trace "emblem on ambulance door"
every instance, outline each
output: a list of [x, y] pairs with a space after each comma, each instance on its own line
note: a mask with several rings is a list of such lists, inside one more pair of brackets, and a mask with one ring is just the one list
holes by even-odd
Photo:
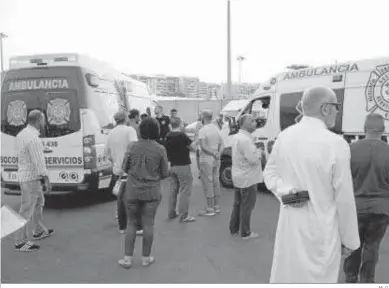
[[20, 100], [16, 100], [9, 103], [7, 113], [8, 122], [10, 125], [17, 126], [23, 125], [26, 123], [27, 113], [27, 108], [25, 102]]
[[389, 64], [377, 66], [375, 70], [371, 72], [369, 80], [367, 84], [365, 92], [366, 102], [366, 108], [367, 112], [380, 114], [387, 120], [389, 120]]
[[70, 105], [69, 101], [65, 99], [57, 98], [49, 101], [47, 109], [48, 122], [52, 125], [62, 125], [67, 123], [70, 119]]

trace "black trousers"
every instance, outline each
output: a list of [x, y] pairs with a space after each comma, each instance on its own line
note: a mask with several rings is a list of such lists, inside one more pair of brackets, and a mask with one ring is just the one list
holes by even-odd
[[243, 237], [249, 236], [251, 234], [251, 230], [250, 226], [252, 209], [254, 209], [257, 197], [257, 184], [256, 184], [246, 188], [235, 188], [234, 195], [234, 199], [233, 208], [230, 220], [229, 226], [231, 234], [236, 234], [240, 231], [240, 235]]
[[[123, 189], [122, 193], [118, 195], [117, 200], [117, 208], [118, 220], [119, 230], [126, 230], [128, 221], [125, 203], [124, 198], [124, 196], [126, 189]], [[113, 189], [115, 185], [115, 184], [119, 178], [119, 176], [114, 174], [113, 174], [111, 179], [110, 188], [111, 193]], [[141, 216], [139, 215], [136, 222], [137, 224], [137, 230], [142, 230]]]
[[359, 214], [358, 219], [359, 233], [361, 245], [360, 248], [353, 252], [349, 257], [345, 259], [344, 266], [344, 270], [346, 277], [346, 283], [357, 283], [359, 275], [359, 283], [374, 283], [375, 275], [375, 270], [379, 257], [379, 250], [380, 244], [385, 234], [389, 221], [389, 216], [382, 214]]

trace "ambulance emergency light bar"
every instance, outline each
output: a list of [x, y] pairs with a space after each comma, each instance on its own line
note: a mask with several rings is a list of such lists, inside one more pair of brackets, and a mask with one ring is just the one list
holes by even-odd
[[41, 55], [23, 56], [19, 56], [10, 58], [9, 65], [10, 71], [11, 69], [30, 68], [34, 67], [57, 66], [65, 66], [74, 65], [74, 63], [78, 62], [78, 58], [76, 54], [49, 54], [47, 55]]

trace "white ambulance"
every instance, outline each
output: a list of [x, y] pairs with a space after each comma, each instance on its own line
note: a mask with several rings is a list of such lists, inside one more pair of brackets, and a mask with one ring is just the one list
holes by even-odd
[[[281, 131], [300, 120], [302, 111], [300, 105], [300, 101], [303, 93], [307, 88], [318, 85], [322, 85], [333, 89], [339, 102], [343, 104], [341, 110], [338, 114], [335, 127], [332, 129], [335, 133], [342, 134], [349, 143], [353, 142], [364, 137], [364, 124], [365, 116], [370, 113], [378, 113], [384, 116], [386, 120], [386, 133], [382, 140], [387, 141], [389, 126], [389, 58], [381, 58], [317, 67], [295, 70], [279, 74], [260, 86], [255, 95], [239, 114], [251, 114], [257, 119], [258, 129], [253, 133], [257, 146], [262, 148], [268, 155], [277, 136]], [[223, 186], [232, 188], [231, 169], [231, 148], [229, 143], [223, 152], [220, 173], [220, 180]], [[238, 127], [230, 127], [230, 139], [236, 131]], [[226, 139], [226, 143], [232, 142]]]
[[[32, 110], [39, 109], [45, 114], [47, 126], [41, 133], [46, 163], [53, 189], [53, 194], [60, 194], [85, 191], [92, 193], [108, 187], [112, 176], [112, 165], [104, 155], [105, 144], [108, 133], [116, 125], [112, 116], [123, 106], [126, 110], [135, 108], [144, 114], [149, 108], [152, 112], [157, 103], [155, 98], [150, 93], [146, 84], [128, 77], [112, 68], [106, 63], [78, 54], [47, 54], [41, 55], [15, 57], [10, 59], [10, 70], [3, 75], [1, 91], [1, 184], [7, 194], [20, 194], [18, 182], [17, 167], [18, 160], [15, 149], [15, 137], [26, 125], [27, 114]], [[126, 96], [124, 100], [117, 88], [117, 83], [120, 83], [119, 87], [126, 89]]]

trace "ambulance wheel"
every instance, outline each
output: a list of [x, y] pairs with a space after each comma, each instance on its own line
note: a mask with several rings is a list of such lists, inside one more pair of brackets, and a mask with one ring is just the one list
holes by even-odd
[[259, 192], [264, 193], [270, 193], [272, 192], [268, 190], [265, 183], [259, 183], [257, 187]]
[[228, 188], [233, 188], [232, 175], [231, 169], [232, 167], [232, 163], [230, 162], [224, 162], [224, 160], [221, 164], [219, 176], [219, 179], [223, 187]]

